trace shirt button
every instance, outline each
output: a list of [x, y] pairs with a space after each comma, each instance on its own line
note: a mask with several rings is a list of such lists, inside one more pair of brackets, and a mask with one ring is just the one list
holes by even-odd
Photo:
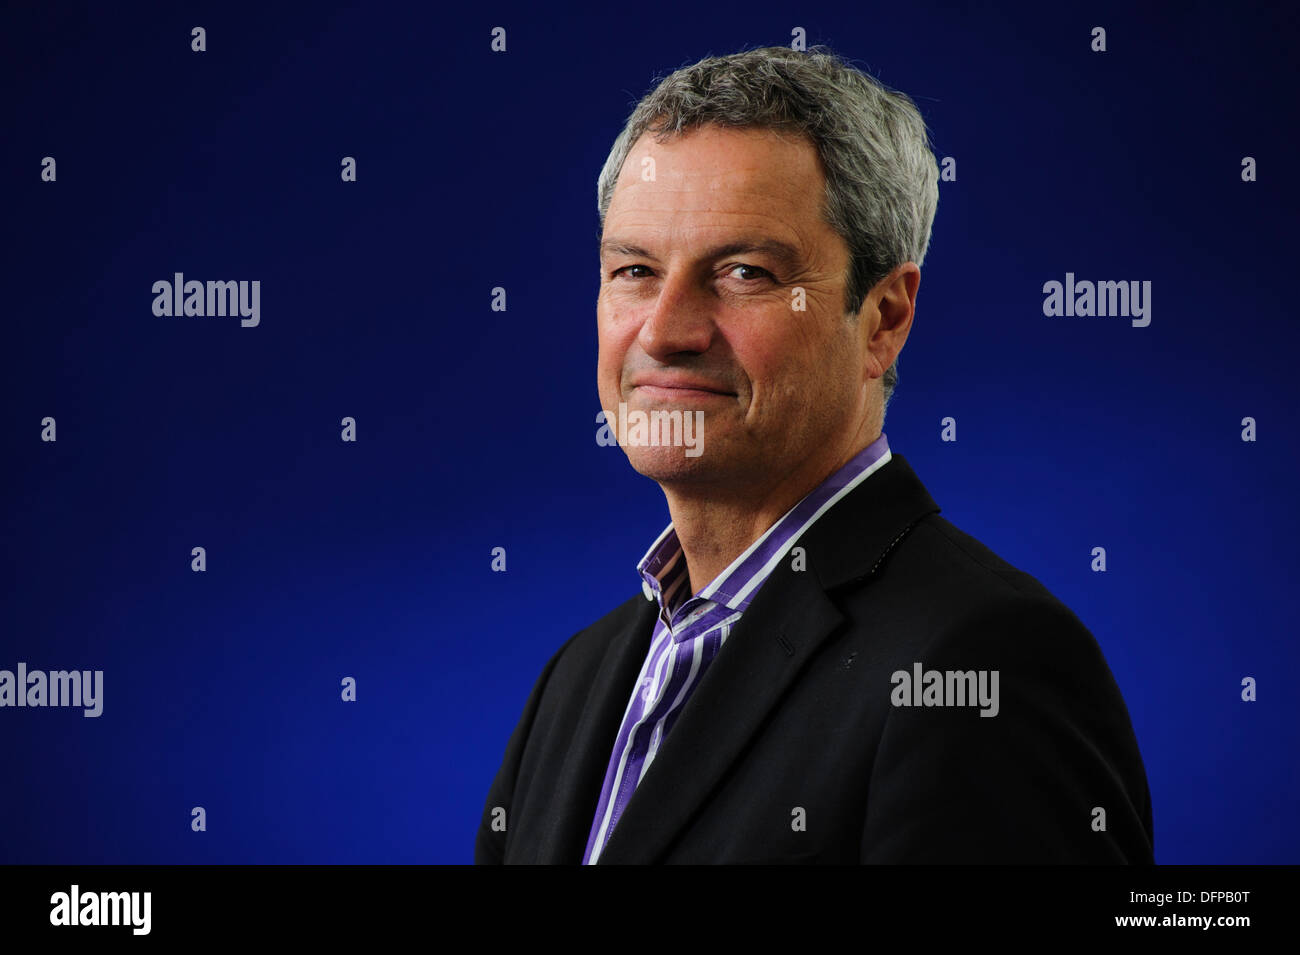
[[643, 591], [647, 600], [652, 602], [655, 598], [654, 594], [648, 582], [643, 579]]

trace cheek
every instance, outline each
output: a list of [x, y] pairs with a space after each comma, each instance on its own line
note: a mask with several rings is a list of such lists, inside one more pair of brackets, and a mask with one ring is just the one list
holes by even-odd
[[773, 406], [787, 408], [799, 402], [820, 371], [811, 364], [806, 342], [800, 341], [797, 333], [780, 336], [748, 336], [743, 339], [733, 339], [736, 361], [747, 377], [753, 394], [752, 400], [761, 410]]
[[748, 373], [759, 413], [795, 420], [815, 415], [829, 403], [840, 403], [849, 369], [845, 366], [845, 352], [840, 341], [810, 334], [805, 330], [795, 329], [778, 340], [750, 341], [738, 358]]
[[626, 323], [616, 324], [607, 320], [604, 315], [598, 315], [598, 342], [597, 375], [598, 383], [603, 397], [607, 388], [617, 392], [621, 381], [623, 365], [629, 345], [635, 338], [634, 332], [630, 333]]
[[606, 344], [602, 342], [597, 365], [597, 390], [603, 406], [607, 406], [612, 401], [617, 399], [620, 381], [620, 364], [612, 359]]

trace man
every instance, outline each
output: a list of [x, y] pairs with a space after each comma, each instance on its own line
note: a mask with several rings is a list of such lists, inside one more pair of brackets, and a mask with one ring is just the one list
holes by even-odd
[[1124, 702], [1093, 636], [1043, 585], [947, 522], [902, 455], [891, 453], [881, 426], [914, 307], [937, 200], [937, 166], [916, 107], [824, 50], [768, 48], [705, 60], [670, 75], [635, 109], [600, 175], [599, 392], [607, 420], [668, 412], [698, 423], [699, 444], [623, 440], [631, 466], [661, 485], [673, 521], [639, 564], [644, 590], [561, 646], [536, 682], [488, 795], [476, 843], [477, 862], [554, 863], [1152, 862], [1152, 820], [1146, 776]]

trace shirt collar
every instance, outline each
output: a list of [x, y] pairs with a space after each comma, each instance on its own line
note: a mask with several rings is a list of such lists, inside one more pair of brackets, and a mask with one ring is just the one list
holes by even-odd
[[679, 539], [672, 523], [662, 532], [637, 565], [646, 598], [659, 602], [660, 617], [671, 631], [684, 614], [693, 614], [707, 606], [722, 606], [734, 612], [744, 612], [755, 593], [795, 541], [830, 507], [891, 458], [886, 435], [882, 432], [880, 436], [801, 499], [713, 580], [693, 595], [688, 592], [686, 566]]

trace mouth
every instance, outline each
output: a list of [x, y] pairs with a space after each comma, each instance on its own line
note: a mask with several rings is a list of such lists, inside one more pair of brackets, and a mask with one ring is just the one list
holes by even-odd
[[633, 390], [646, 399], [657, 402], [717, 400], [723, 400], [735, 398], [735, 394], [690, 387], [648, 385], [637, 385]]
[[731, 392], [722, 387], [706, 381], [656, 376], [633, 381], [631, 390], [652, 401], [665, 401], [733, 399], [737, 397], [736, 392]]

